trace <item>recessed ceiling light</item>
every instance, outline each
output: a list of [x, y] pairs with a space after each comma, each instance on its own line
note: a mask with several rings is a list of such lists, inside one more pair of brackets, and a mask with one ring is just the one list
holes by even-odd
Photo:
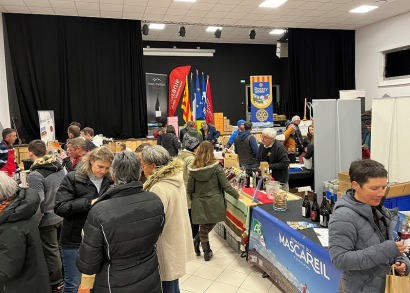
[[363, 5], [361, 6], [349, 11], [349, 12], [356, 13], [365, 13], [375, 9], [379, 7], [377, 6], [371, 6], [367, 5]]
[[180, 2], [196, 2], [196, 0], [175, 0], [173, 1]]
[[150, 29], [164, 29], [165, 25], [166, 24], [162, 24], [150, 23], [149, 26]]
[[222, 30], [222, 27], [215, 27], [211, 26], [207, 28], [206, 31], [209, 32], [215, 32], [217, 29]]
[[267, 0], [265, 1], [259, 5], [259, 7], [263, 7], [276, 8], [283, 4], [284, 3], [288, 1], [286, 0]]
[[272, 30], [269, 34], [280, 35], [284, 33], [286, 31], [283, 29], [276, 29]]

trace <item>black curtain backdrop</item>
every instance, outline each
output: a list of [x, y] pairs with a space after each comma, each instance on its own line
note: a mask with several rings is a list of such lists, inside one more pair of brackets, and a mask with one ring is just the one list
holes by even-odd
[[4, 14], [8, 48], [11, 64], [17, 100], [17, 112], [10, 115], [21, 117], [22, 127], [21, 132], [27, 141], [39, 138], [39, 124], [37, 110], [54, 110], [56, 131], [56, 137], [60, 142], [67, 138], [67, 128], [71, 121], [81, 122], [82, 128], [88, 126], [93, 128], [97, 134], [101, 133], [108, 137], [120, 138], [143, 137], [147, 134], [145, 77], [142, 59], [142, 45], [140, 21], [73, 17], [12, 14]]
[[296, 115], [303, 116], [304, 110], [304, 99], [310, 102], [314, 99], [339, 99], [339, 90], [355, 90], [355, 32], [346, 30], [333, 30], [301, 29], [291, 28], [289, 31], [289, 37], [288, 41], [289, 47], [290, 81], [290, 101], [289, 105], [291, 114]]

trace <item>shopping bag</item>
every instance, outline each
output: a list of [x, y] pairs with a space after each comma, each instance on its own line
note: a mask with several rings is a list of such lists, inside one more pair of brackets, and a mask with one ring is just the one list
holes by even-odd
[[235, 167], [239, 168], [239, 159], [237, 154], [232, 154], [226, 153], [224, 159], [224, 167], [226, 168]]
[[410, 292], [410, 276], [404, 276], [396, 275], [395, 269], [395, 265], [393, 264], [391, 268], [390, 272], [386, 277], [386, 282], [385, 293], [397, 293]]
[[95, 274], [93, 275], [88, 275], [82, 274], [81, 285], [81, 289], [93, 289], [95, 278]]

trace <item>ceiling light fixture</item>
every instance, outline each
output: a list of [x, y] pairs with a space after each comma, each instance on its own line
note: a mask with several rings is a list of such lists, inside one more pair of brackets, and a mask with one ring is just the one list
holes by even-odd
[[261, 7], [276, 8], [278, 7], [285, 3], [286, 2], [288, 1], [286, 0], [267, 0], [265, 1], [258, 6]]
[[214, 32], [219, 29], [220, 30], [222, 30], [222, 27], [217, 27], [211, 26], [207, 28], [206, 31], [209, 32]]
[[165, 24], [150, 23], [149, 28], [152, 29], [158, 29], [160, 30], [165, 28]]
[[349, 12], [354, 13], [365, 13], [375, 9], [379, 7], [377, 6], [371, 6], [367, 5], [363, 5], [361, 6], [349, 11]]
[[249, 34], [249, 38], [253, 40], [255, 39], [256, 35], [256, 31], [253, 29], [252, 29]]
[[186, 33], [186, 31], [185, 26], [181, 26], [179, 30], [179, 36], [184, 37], [185, 37]]
[[147, 24], [144, 24], [142, 28], [142, 33], [145, 37], [146, 36], [149, 34], [149, 28]]
[[221, 29], [218, 28], [215, 32], [214, 34], [215, 38], [219, 39], [220, 37], [221, 39]]
[[284, 33], [286, 31], [283, 29], [275, 29], [270, 32], [268, 33], [271, 34], [276, 35], [280, 35]]

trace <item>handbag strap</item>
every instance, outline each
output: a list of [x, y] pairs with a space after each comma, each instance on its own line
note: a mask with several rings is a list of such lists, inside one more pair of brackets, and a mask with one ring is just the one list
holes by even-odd
[[344, 289], [343, 278], [343, 274], [342, 272], [341, 279], [341, 285], [342, 293], [345, 293]]

